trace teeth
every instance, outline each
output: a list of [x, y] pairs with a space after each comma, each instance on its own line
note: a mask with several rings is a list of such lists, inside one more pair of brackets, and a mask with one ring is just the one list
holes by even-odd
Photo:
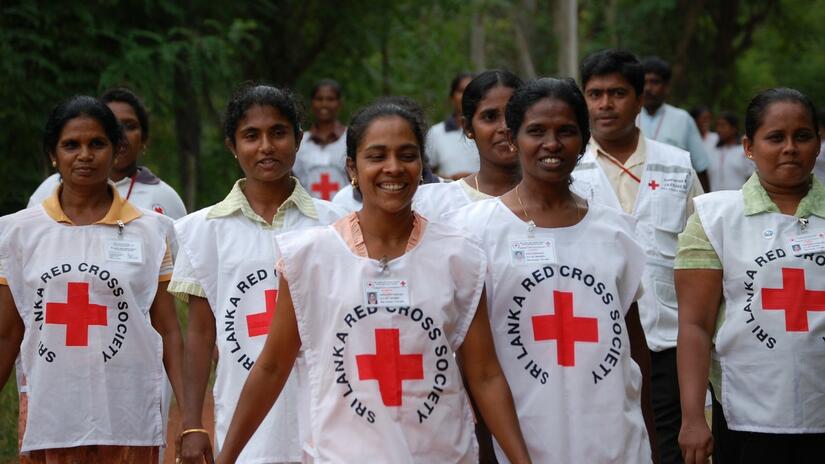
[[404, 188], [405, 184], [397, 183], [383, 183], [378, 185], [382, 189], [390, 191], [398, 191]]
[[547, 157], [539, 159], [540, 163], [547, 166], [558, 166], [562, 163], [562, 159], [558, 157]]

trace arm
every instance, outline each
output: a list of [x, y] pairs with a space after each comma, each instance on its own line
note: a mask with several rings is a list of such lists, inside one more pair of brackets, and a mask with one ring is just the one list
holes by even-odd
[[722, 293], [722, 271], [714, 269], [677, 269], [674, 274], [679, 308], [679, 323], [677, 360], [683, 418], [679, 437], [679, 441], [686, 464], [704, 463], [713, 451], [713, 440], [704, 415], [704, 405], [709, 374], [709, 366], [711, 343]]
[[[213, 312], [206, 298], [189, 295], [189, 317], [185, 350], [184, 379], [185, 377], [182, 430], [204, 428], [202, 420], [203, 403], [211, 370], [213, 353], [216, 335], [216, 324]], [[201, 433], [191, 433], [181, 438], [181, 457], [184, 463], [198, 463], [202, 457], [211, 462], [213, 458], [210, 440], [208, 435]]]
[[656, 462], [657, 453], [654, 416], [651, 397], [651, 375], [650, 354], [640, 319], [638, 306], [635, 301], [631, 306], [625, 317], [632, 358], [640, 368], [642, 376], [641, 405], [645, 423], [649, 436], [652, 455]]
[[481, 296], [479, 305], [464, 341], [457, 354], [470, 391], [488, 428], [512, 463], [530, 463], [530, 457], [519, 424], [510, 390], [500, 366], [495, 351], [487, 311], [485, 290]]
[[279, 292], [275, 313], [271, 321], [268, 335], [262, 351], [256, 362], [243, 388], [222, 449], [217, 461], [219, 463], [234, 463], [245, 445], [249, 440], [277, 399], [285, 384], [295, 362], [301, 344], [294, 307], [287, 282], [282, 275], [279, 282]]
[[150, 309], [150, 316], [151, 322], [156, 331], [161, 335], [163, 343], [163, 362], [175, 396], [179, 403], [183, 400], [182, 389], [183, 343], [175, 305], [172, 295], [167, 292], [168, 282], [160, 282], [155, 298]]
[[5, 385], [12, 370], [16, 359], [19, 352], [25, 329], [24, 324], [17, 310], [10, 288], [6, 285], [0, 284], [0, 388]]

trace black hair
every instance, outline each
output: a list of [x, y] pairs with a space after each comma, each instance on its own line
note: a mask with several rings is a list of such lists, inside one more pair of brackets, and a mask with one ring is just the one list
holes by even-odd
[[657, 56], [651, 56], [644, 59], [642, 62], [643, 69], [645, 74], [652, 73], [657, 75], [666, 83], [670, 81], [672, 74], [671, 66], [668, 62]]
[[626, 50], [618, 49], [605, 49], [593, 53], [587, 56], [582, 62], [580, 68], [582, 86], [584, 89], [590, 79], [597, 76], [604, 76], [612, 74], [619, 74], [629, 83], [636, 93], [636, 97], [642, 95], [644, 88], [644, 69], [636, 56], [632, 53]]
[[87, 96], [73, 96], [54, 107], [46, 123], [42, 142], [44, 154], [48, 157], [54, 153], [64, 127], [70, 120], [80, 117], [88, 117], [94, 119], [102, 126], [107, 138], [113, 147], [113, 157], [117, 152], [119, 147], [126, 143], [125, 135], [120, 124], [111, 109], [103, 102], [95, 97]]
[[[740, 129], [739, 120], [738, 116], [734, 113], [729, 111], [721, 111], [718, 116], [720, 118], [725, 120], [729, 124], [736, 129], [736, 142], [739, 143], [739, 133]], [[724, 142], [720, 139], [715, 146], [720, 147], [724, 145]]]
[[694, 120], [698, 119], [700, 115], [706, 112], [710, 113], [711, 111], [709, 107], [705, 105], [700, 105], [693, 107], [689, 112], [689, 113]]
[[313, 99], [319, 90], [324, 87], [328, 87], [332, 89], [338, 99], [340, 100], [342, 96], [342, 89], [340, 84], [335, 79], [326, 78], [318, 81], [313, 85], [310, 94]]
[[425, 144], [425, 129], [422, 118], [416, 116], [414, 112], [400, 104], [379, 99], [373, 103], [359, 110], [353, 117], [347, 129], [346, 148], [347, 157], [355, 162], [358, 147], [372, 122], [377, 119], [396, 116], [400, 117], [409, 123], [420, 149], [422, 161], [426, 159]]
[[234, 145], [236, 141], [235, 135], [238, 125], [248, 109], [253, 106], [271, 106], [279, 111], [292, 125], [295, 138], [297, 143], [301, 135], [302, 108], [299, 97], [287, 89], [280, 89], [266, 84], [244, 83], [233, 95], [227, 105], [224, 117], [224, 135]]
[[803, 93], [795, 89], [789, 88], [773, 88], [761, 92], [754, 97], [750, 102], [746, 110], [745, 119], [745, 131], [746, 135], [750, 140], [754, 139], [755, 133], [763, 123], [765, 114], [769, 106], [775, 103], [782, 102], [787, 102], [796, 103], [802, 105], [809, 114], [815, 131], [819, 134], [819, 118], [818, 113], [811, 99]]
[[147, 109], [139, 97], [130, 89], [123, 87], [106, 90], [99, 99], [106, 104], [113, 102], [120, 102], [128, 104], [132, 108], [136, 115], [141, 128], [141, 138], [144, 143], [148, 141], [149, 135], [149, 118]]
[[541, 100], [546, 99], [557, 99], [569, 105], [574, 112], [582, 139], [582, 150], [580, 155], [584, 153], [587, 144], [590, 138], [589, 115], [585, 98], [573, 79], [539, 78], [530, 81], [520, 88], [516, 90], [507, 105], [505, 115], [507, 125], [513, 137], [517, 135], [524, 120], [524, 116], [528, 109]]
[[515, 90], [523, 85], [523, 81], [515, 74], [505, 69], [494, 69], [485, 71], [477, 75], [466, 87], [462, 99], [462, 114], [466, 122], [466, 128], [472, 129], [472, 119], [480, 103], [486, 95], [488, 91], [495, 87], [502, 86]]
[[455, 75], [451, 82], [449, 96], [456, 92], [462, 80], [469, 78], [472, 79], [476, 76], [474, 74], [468, 71], [461, 71]]
[[822, 125], [823, 124], [825, 124], [825, 107], [820, 107], [817, 113], [819, 123]]

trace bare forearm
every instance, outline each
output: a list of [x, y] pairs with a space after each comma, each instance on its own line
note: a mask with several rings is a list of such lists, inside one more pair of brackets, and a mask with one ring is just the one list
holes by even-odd
[[685, 420], [704, 420], [704, 408], [709, 372], [709, 362], [711, 346], [711, 338], [707, 332], [699, 326], [687, 324], [681, 324], [677, 343], [679, 347], [677, 353], [678, 374], [681, 393], [681, 406]]
[[212, 364], [213, 350], [215, 343], [214, 331], [205, 333], [195, 330], [190, 326], [187, 335], [187, 342], [185, 348], [185, 363], [183, 369], [183, 375], [186, 380], [183, 389], [184, 402], [183, 413], [183, 428], [200, 428], [202, 424], [202, 416], [203, 404]]
[[511, 392], [503, 374], [498, 374], [479, 380], [469, 382], [471, 392], [481, 414], [491, 433], [502, 448], [509, 460], [513, 463], [530, 463], [528, 451], [522, 435]]
[[11, 373], [20, 348], [20, 341], [16, 337], [0, 336], [0, 390], [4, 384], [5, 385]]
[[292, 366], [278, 365], [265, 367], [260, 363], [256, 363], [249, 375], [240, 395], [239, 401], [232, 419], [218, 462], [225, 463], [234, 463], [243, 448], [265, 417], [280, 394], [289, 376]]

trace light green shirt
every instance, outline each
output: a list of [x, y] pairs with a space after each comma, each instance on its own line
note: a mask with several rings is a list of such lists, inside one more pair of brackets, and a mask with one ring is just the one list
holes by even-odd
[[[270, 224], [254, 211], [244, 193], [245, 179], [238, 180], [224, 200], [212, 206], [207, 213], [207, 220], [219, 219], [240, 213], [249, 220], [259, 224], [265, 230], [277, 230], [283, 227], [286, 214], [289, 209], [296, 208], [305, 216], [315, 219], [319, 217], [312, 198], [301, 185], [297, 178], [293, 177], [294, 188], [291, 194], [278, 208]], [[201, 297], [207, 297], [201, 285], [193, 278], [187, 277], [192, 275], [191, 265], [184, 253], [180, 253], [175, 264], [176, 268], [168, 287], [168, 291], [184, 302], [188, 302], [189, 295]]]

